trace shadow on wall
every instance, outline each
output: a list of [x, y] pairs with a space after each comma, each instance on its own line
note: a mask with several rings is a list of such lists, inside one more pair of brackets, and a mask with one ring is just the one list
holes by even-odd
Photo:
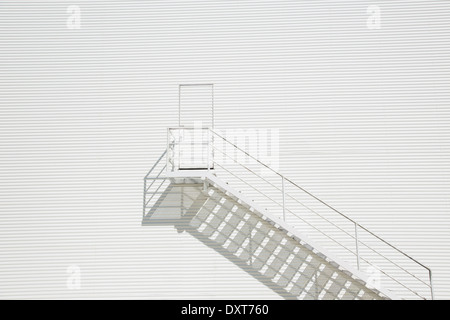
[[285, 299], [381, 299], [378, 295], [346, 273], [313, 252], [311, 247], [302, 244], [290, 234], [274, 226], [273, 222], [258, 214], [251, 211], [212, 186], [205, 189], [200, 183], [181, 183], [173, 184], [166, 180], [161, 180], [161, 184], [156, 191], [145, 195], [143, 226], [174, 225], [178, 232], [187, 232], [197, 239], [223, 256]]

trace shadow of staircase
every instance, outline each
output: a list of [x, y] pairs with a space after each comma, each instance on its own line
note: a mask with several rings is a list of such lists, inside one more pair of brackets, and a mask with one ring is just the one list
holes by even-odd
[[[277, 227], [275, 223], [243, 206], [216, 188], [203, 189], [201, 184], [176, 184], [169, 185], [152, 206], [150, 210], [143, 218], [142, 225], [172, 224], [180, 232], [187, 232], [207, 246], [223, 256], [285, 299], [306, 299], [310, 300], [327, 299], [361, 299], [365, 300], [382, 299], [379, 295], [349, 273], [315, 253], [311, 247]], [[178, 207], [180, 211], [180, 217], [172, 220], [154, 218], [158, 210]]]

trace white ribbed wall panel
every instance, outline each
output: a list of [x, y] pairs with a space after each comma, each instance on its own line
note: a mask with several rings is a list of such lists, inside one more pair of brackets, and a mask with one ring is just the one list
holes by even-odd
[[[178, 125], [178, 83], [215, 83], [215, 128], [278, 128], [280, 132], [280, 170], [296, 182], [433, 269], [437, 298], [450, 298], [450, 219], [449, 212], [450, 174], [450, 2], [444, 1], [294, 1], [1, 1], [0, 12], [0, 298], [121, 298], [278, 298], [277, 294], [195, 239], [168, 226], [141, 226], [143, 177], [165, 148], [167, 127]], [[74, 263], [82, 268], [81, 290], [66, 289], [67, 268]], [[368, 5], [378, 5], [381, 10], [381, 30], [371, 30], [366, 27]], [[78, 5], [81, 10], [81, 29], [67, 29], [68, 5]]]

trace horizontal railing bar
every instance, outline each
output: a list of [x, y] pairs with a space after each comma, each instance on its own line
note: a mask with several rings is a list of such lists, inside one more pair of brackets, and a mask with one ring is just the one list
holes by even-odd
[[147, 206], [153, 198], [154, 196], [158, 191], [164, 184], [165, 183], [161, 183], [158, 187], [154, 193], [152, 193], [152, 195], [148, 201], [147, 201], [145, 205]]
[[370, 265], [374, 267], [382, 273], [386, 275], [386, 276], [400, 285], [412, 293], [423, 299], [425, 298], [398, 280], [394, 278], [388, 274], [384, 271], [378, 268], [372, 264], [367, 260], [365, 258], [361, 257], [362, 260], [366, 262]]

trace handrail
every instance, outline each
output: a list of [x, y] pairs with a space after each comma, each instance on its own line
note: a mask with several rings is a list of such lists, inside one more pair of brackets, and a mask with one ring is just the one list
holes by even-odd
[[[157, 166], [161, 161], [168, 151], [167, 148], [158, 159], [152, 167], [147, 173], [144, 178], [143, 202], [143, 217], [145, 217], [146, 213], [146, 207], [151, 200], [152, 198], [153, 200], [154, 193], [148, 201], [146, 199], [146, 195], [148, 191], [153, 185], [156, 180], [156, 179], [153, 179], [153, 180], [149, 187], [147, 189], [147, 178], [148, 180], [151, 173]], [[165, 164], [159, 173], [158, 172], [157, 178], [161, 175], [162, 171], [165, 169], [166, 165]], [[159, 186], [158, 189], [156, 190], [159, 190]]]
[[[208, 161], [208, 171], [210, 160], [210, 152], [216, 150], [233, 160], [236, 164], [241, 166], [257, 177], [263, 180], [280, 192], [282, 196], [282, 204], [262, 192], [240, 177], [234, 174], [216, 161], [213, 156], [212, 163], [216, 164], [230, 174], [255, 190], [277, 205], [277, 209], [281, 206], [284, 220], [286, 217], [286, 212], [288, 212], [297, 218], [306, 223], [314, 229], [354, 255], [356, 256], [358, 269], [360, 268], [360, 256], [358, 243], [369, 249], [378, 256], [371, 256], [377, 259], [382, 258], [415, 279], [430, 288], [431, 299], [434, 299], [434, 293], [431, 269], [395, 246], [358, 223], [358, 222], [333, 207], [285, 176], [261, 161], [234, 143], [233, 143], [210, 128], [201, 127], [196, 129], [208, 130], [208, 149], [207, 153]], [[290, 210], [285, 204], [285, 195], [321, 218], [351, 238], [356, 241], [356, 253], [345, 244], [339, 242], [332, 238], [323, 231], [318, 229], [303, 218]], [[417, 265], [428, 271], [429, 284], [424, 281], [392, 260], [393, 258], [388, 253], [389, 258], [358, 238], [358, 229], [362, 230], [376, 239], [380, 241]], [[320, 203], [353, 224], [355, 229], [354, 233], [348, 232], [324, 216], [300, 201], [287, 192], [285, 192], [285, 182], [288, 183]], [[243, 164], [232, 158], [229, 154], [214, 146], [214, 136], [219, 138], [257, 163], [281, 178], [281, 188], [272, 183]], [[382, 270], [378, 269], [386, 276], [419, 297], [424, 298], [412, 289]], [[169, 159], [169, 149], [179, 143], [170, 144], [168, 139], [167, 149], [159, 159], [155, 165], [146, 176], [146, 178], [166, 153]], [[168, 138], [170, 130], [174, 129], [185, 130], [194, 130], [197, 128], [185, 127], [168, 128]], [[373, 264], [363, 257], [361, 259], [371, 265]]]
[[424, 265], [394, 246], [378, 236], [352, 219], [326, 203], [325, 202], [298, 185], [294, 182], [280, 173], [276, 171], [248, 153], [215, 132], [210, 129], [215, 135], [221, 138], [228, 143], [232, 145], [237, 149], [243, 152], [248, 156], [255, 160], [262, 165], [292, 184], [315, 199], [342, 216], [348, 220], [359, 226], [362, 229], [366, 231], [377, 238], [406, 256], [423, 267], [429, 270], [431, 270]]

